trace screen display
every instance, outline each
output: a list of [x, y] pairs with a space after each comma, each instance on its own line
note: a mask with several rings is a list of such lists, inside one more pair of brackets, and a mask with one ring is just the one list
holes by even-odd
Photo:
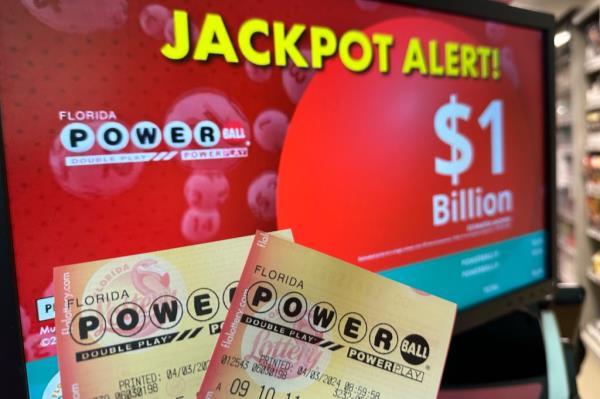
[[52, 398], [60, 391], [55, 355], [52, 267], [174, 247], [291, 227], [298, 242], [453, 301], [463, 310], [546, 278], [545, 206], [542, 35], [540, 31], [391, 3], [365, 0], [241, 2], [237, 1], [23, 0], [1, 3], [0, 42], [2, 127], [18, 289], [31, 398]]

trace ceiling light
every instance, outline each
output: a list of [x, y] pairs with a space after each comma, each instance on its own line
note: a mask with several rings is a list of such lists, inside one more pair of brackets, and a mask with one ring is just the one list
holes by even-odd
[[558, 48], [566, 44], [570, 41], [571, 37], [571, 33], [567, 30], [563, 30], [555, 34], [554, 39], [554, 46]]

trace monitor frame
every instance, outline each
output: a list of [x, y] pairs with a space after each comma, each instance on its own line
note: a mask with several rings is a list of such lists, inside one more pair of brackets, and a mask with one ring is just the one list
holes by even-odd
[[[475, 2], [467, 0], [381, 0], [389, 3], [426, 8], [436, 11], [519, 26], [538, 30], [542, 32], [542, 44], [544, 116], [544, 134], [546, 199], [544, 217], [545, 229], [547, 233], [547, 249], [546, 278], [542, 281], [520, 288], [496, 298], [459, 312], [455, 326], [455, 334], [466, 330], [514, 310], [528, 306], [541, 301], [555, 290], [556, 282], [556, 207], [555, 152], [556, 145], [555, 128], [555, 73], [553, 40], [555, 29], [555, 20], [552, 15], [511, 7], [505, 4], [486, 0]], [[0, 303], [4, 304], [5, 310], [0, 316], [1, 327], [0, 332], [0, 353], [4, 359], [8, 359], [3, 377], [8, 384], [2, 384], [8, 388], [7, 396], [28, 398], [28, 384], [26, 373], [17, 288], [17, 280], [12, 237], [2, 124], [2, 103], [0, 99]]]
[[[521, 27], [535, 29], [542, 32], [542, 62], [543, 74], [542, 78], [544, 107], [544, 147], [545, 197], [544, 221], [546, 234], [546, 276], [543, 280], [514, 290], [482, 303], [458, 312], [454, 330], [454, 334], [460, 333], [515, 310], [541, 302], [556, 290], [557, 278], [557, 268], [556, 185], [556, 133], [555, 110], [555, 50], [553, 40], [556, 28], [555, 17], [549, 14], [512, 7], [502, 3], [487, 0], [477, 3], [467, 0], [383, 0], [387, 2], [415, 6], [441, 12], [514, 25]], [[475, 9], [473, 4], [479, 4]]]

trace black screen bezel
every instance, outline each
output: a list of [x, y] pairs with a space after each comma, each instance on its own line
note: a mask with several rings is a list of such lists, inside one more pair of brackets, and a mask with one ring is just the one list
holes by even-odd
[[545, 188], [544, 220], [547, 243], [546, 276], [543, 280], [520, 288], [475, 306], [459, 311], [455, 325], [454, 334], [462, 332], [515, 310], [520, 309], [541, 301], [554, 292], [556, 285], [557, 268], [556, 215], [556, 135], [555, 112], [555, 61], [554, 36], [556, 27], [554, 15], [512, 7], [499, 2], [485, 0], [476, 2], [465, 0], [382, 0], [387, 2], [430, 9], [436, 11], [513, 25], [537, 30], [542, 33], [542, 69], [544, 110], [544, 154]]

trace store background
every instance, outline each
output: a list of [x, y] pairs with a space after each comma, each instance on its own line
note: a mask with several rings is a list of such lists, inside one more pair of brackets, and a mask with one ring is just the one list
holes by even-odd
[[586, 296], [581, 312], [581, 337], [588, 352], [577, 381], [581, 398], [596, 398], [600, 396], [600, 308], [600, 54], [600, 1], [560, 0], [520, 0], [509, 3], [513, 6], [551, 13], [555, 15], [557, 22], [557, 33], [555, 37], [556, 59], [557, 187], [558, 255], [558, 278], [562, 283], [579, 285], [585, 288]]

